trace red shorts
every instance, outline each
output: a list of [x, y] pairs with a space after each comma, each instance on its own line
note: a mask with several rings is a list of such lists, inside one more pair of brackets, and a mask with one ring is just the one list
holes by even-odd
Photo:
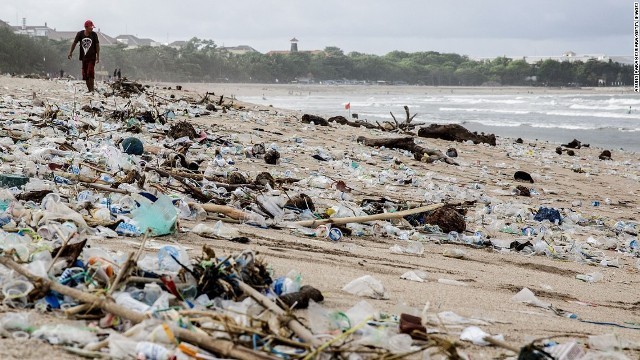
[[83, 60], [82, 63], [82, 79], [85, 80], [91, 79], [95, 78], [95, 59], [91, 60]]

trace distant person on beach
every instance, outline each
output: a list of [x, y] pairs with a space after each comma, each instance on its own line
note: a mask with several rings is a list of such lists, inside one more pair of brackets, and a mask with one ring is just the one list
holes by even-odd
[[62, 68], [59, 72], [61, 80], [64, 76], [64, 71]]
[[121, 70], [119, 67], [117, 71], [117, 76], [118, 80], [121, 80]]
[[93, 31], [94, 25], [90, 19], [84, 22], [84, 30], [79, 31], [76, 35], [71, 46], [68, 56], [69, 61], [71, 59], [77, 43], [80, 43], [80, 49], [79, 60], [82, 61], [82, 77], [85, 81], [90, 94], [94, 91], [95, 73], [95, 64], [99, 62], [100, 49], [98, 35]]

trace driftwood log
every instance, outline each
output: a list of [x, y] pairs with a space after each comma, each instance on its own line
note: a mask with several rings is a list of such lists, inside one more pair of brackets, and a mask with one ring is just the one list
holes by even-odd
[[315, 125], [324, 126], [329, 126], [329, 122], [325, 119], [319, 116], [307, 114], [302, 115], [302, 122], [305, 123], [314, 123]]
[[407, 150], [413, 153], [415, 159], [419, 161], [430, 163], [434, 162], [438, 160], [445, 162], [452, 165], [459, 165], [452, 159], [448, 157], [439, 150], [435, 149], [429, 149], [416, 144], [413, 137], [388, 138], [386, 139], [372, 139], [361, 136], [357, 138], [357, 142], [362, 143], [367, 146], [376, 147], [383, 147], [398, 149]]
[[222, 214], [232, 219], [239, 220], [249, 220], [253, 217], [248, 213], [247, 213], [240, 209], [235, 208], [230, 206], [207, 203], [205, 204], [189, 203], [190, 207], [194, 205], [200, 206], [206, 211], [212, 213], [217, 213]]
[[444, 206], [446, 204], [440, 203], [406, 210], [389, 213], [384, 213], [365, 216], [360, 216], [340, 218], [319, 219], [298, 221], [290, 224], [290, 225], [294, 225], [306, 227], [314, 227], [325, 224], [340, 225], [352, 223], [362, 223], [379, 220], [383, 220], [398, 219], [406, 216], [435, 210]]
[[341, 125], [347, 125], [353, 127], [364, 127], [370, 129], [374, 129], [379, 128], [378, 126], [363, 120], [350, 121], [344, 117], [342, 116], [333, 116], [335, 117], [331, 117], [328, 119], [328, 123], [335, 122]]
[[442, 125], [436, 124], [432, 124], [427, 127], [423, 127], [418, 130], [418, 137], [443, 139], [444, 140], [461, 142], [471, 140], [474, 144], [485, 143], [494, 146], [496, 145], [496, 138], [494, 134], [485, 135], [484, 133], [480, 134], [476, 132], [471, 132], [459, 124], [448, 124]]
[[395, 131], [410, 131], [414, 129], [417, 125], [423, 125], [422, 123], [418, 124], [412, 122], [417, 115], [417, 113], [410, 115], [409, 107], [405, 105], [404, 107], [406, 117], [403, 123], [398, 122], [394, 114], [390, 112], [395, 124], [391, 124], [390, 122], [385, 122], [385, 125], [390, 126], [390, 130]]

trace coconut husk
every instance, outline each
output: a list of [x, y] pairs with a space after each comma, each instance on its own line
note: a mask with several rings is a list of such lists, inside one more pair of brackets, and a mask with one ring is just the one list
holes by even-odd
[[171, 126], [168, 132], [168, 136], [174, 139], [185, 137], [189, 137], [190, 139], [194, 139], [198, 137], [198, 135], [194, 127], [189, 122], [185, 121], [181, 121], [176, 123]]

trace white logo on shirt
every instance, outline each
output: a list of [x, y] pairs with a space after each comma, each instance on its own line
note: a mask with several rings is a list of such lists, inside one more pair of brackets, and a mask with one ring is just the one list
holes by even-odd
[[84, 53], [87, 54], [87, 53], [90, 48], [92, 44], [92, 42], [91, 38], [83, 38], [81, 41], [81, 45], [84, 50]]

